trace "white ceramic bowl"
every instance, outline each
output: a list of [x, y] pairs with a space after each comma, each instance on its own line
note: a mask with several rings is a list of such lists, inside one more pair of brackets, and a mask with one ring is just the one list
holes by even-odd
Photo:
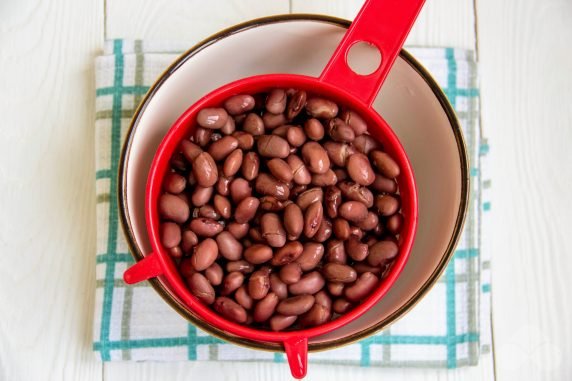
[[[366, 337], [387, 326], [401, 317], [427, 293], [442, 272], [451, 257], [462, 229], [468, 198], [468, 171], [467, 156], [460, 128], [451, 107], [437, 84], [416, 60], [404, 51], [397, 60], [373, 106], [393, 128], [403, 145], [411, 161], [417, 181], [419, 200], [419, 220], [417, 236], [408, 262], [400, 277], [384, 298], [371, 310], [350, 324], [333, 332], [311, 339], [309, 343], [310, 350], [329, 349]], [[150, 165], [156, 149], [166, 132], [183, 111], [205, 94], [224, 84], [249, 76], [268, 73], [292, 73], [318, 76], [341, 39], [350, 22], [343, 20], [320, 16], [294, 15], [264, 18], [236, 26], [211, 37], [184, 53], [157, 81], [148, 93], [134, 116], [121, 157], [119, 189], [120, 211], [123, 227], [132, 252], [138, 260], [151, 251], [146, 231], [144, 207], [145, 185]], [[255, 342], [231, 336], [210, 326], [186, 310], [182, 303], [169, 291], [169, 285], [160, 279], [150, 281], [160, 295], [180, 313], [206, 331], [231, 342], [260, 349], [282, 350], [277, 344]]]

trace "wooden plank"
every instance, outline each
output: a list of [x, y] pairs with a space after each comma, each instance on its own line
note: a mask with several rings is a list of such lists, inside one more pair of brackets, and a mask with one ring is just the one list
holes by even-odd
[[[406, 43], [410, 45], [429, 46], [448, 46], [462, 48], [474, 49], [475, 44], [473, 0], [428, 0], [425, 5]], [[292, 13], [314, 13], [331, 15], [352, 20], [359, 10], [364, 0], [333, 1], [329, 0], [292, 0]]]
[[2, 138], [0, 142], [0, 269], [0, 380], [102, 380], [102, 366], [95, 358], [91, 346], [94, 295], [95, 209], [94, 174], [94, 58], [103, 44], [103, 1], [79, 0], [55, 0], [47, 2], [3, 2], [1, 6], [0, 37], [0, 89], [0, 114], [2, 118]]
[[[215, 364], [211, 362], [183, 363], [118, 363], [106, 363], [104, 375], [105, 381], [148, 380], [157, 380], [161, 379], [173, 381], [195, 380], [256, 381], [280, 381], [292, 380], [287, 364], [257, 363], [231, 363], [219, 362]], [[481, 381], [494, 379], [492, 361], [491, 357], [482, 358], [482, 366], [451, 370], [441, 369], [425, 369], [367, 368], [311, 364], [308, 373], [307, 379], [322, 381], [372, 380], [408, 380], [433, 381], [437, 380], [462, 381], [472, 380]]]
[[572, 307], [569, 294], [572, 263], [568, 241], [572, 214], [572, 202], [568, 195], [572, 186], [572, 151], [569, 146], [572, 139], [572, 75], [572, 52], [567, 44], [572, 38], [572, 3], [568, 0], [535, 1], [531, 0], [477, 0], [482, 87], [483, 128], [490, 139], [493, 182], [492, 209], [498, 234], [489, 238], [496, 250], [493, 260], [493, 309], [497, 372], [499, 379], [570, 379], [572, 350]]
[[106, 7], [106, 38], [154, 39], [163, 40], [179, 40], [197, 42], [220, 30], [250, 19], [277, 14], [289, 13], [289, 0], [243, 0], [239, 1], [227, 0], [220, 0], [208, 2], [200, 0], [179, 0], [175, 1], [165, 0], [107, 0]]

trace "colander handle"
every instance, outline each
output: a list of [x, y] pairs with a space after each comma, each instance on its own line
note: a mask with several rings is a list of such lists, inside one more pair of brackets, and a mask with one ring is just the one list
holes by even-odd
[[308, 352], [308, 341], [307, 337], [293, 337], [295, 338], [290, 338], [283, 342], [288, 362], [292, 376], [297, 379], [301, 379], [305, 377], [307, 372]]
[[[371, 106], [401, 49], [412, 26], [424, 4], [425, 0], [367, 0], [354, 20], [328, 63], [320, 76], [321, 81], [334, 85], [345, 90], [363, 101], [367, 106]], [[362, 41], [371, 44], [377, 48], [381, 54], [381, 64], [373, 73], [365, 75], [356, 74], [348, 65], [347, 56], [350, 49], [355, 43]]]
[[126, 284], [133, 284], [159, 276], [163, 274], [163, 269], [160, 262], [159, 255], [154, 253], [151, 253], [125, 271], [123, 275], [123, 278]]

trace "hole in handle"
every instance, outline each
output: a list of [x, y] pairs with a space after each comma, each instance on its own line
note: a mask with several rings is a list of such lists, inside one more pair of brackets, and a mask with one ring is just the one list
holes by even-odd
[[356, 74], [364, 76], [372, 74], [378, 70], [382, 61], [382, 56], [378, 47], [371, 43], [364, 41], [359, 41], [355, 43], [348, 49], [346, 57], [346, 62], [349, 68]]

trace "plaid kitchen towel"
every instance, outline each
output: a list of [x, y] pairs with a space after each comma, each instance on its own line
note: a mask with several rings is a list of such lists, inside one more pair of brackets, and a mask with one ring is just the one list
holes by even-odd
[[[148, 283], [144, 282], [135, 287], [124, 285], [121, 274], [133, 262], [119, 224], [116, 191], [119, 154], [133, 112], [152, 82], [189, 45], [185, 43], [161, 43], [144, 41], [114, 40], [106, 42], [104, 54], [96, 59], [96, 143], [97, 235], [96, 276], [97, 280], [93, 348], [103, 361], [118, 360], [189, 360], [284, 361], [283, 354], [251, 350], [223, 342], [187, 323], [159, 297]], [[479, 102], [477, 84], [477, 68], [473, 52], [448, 48], [409, 48], [410, 52], [425, 65], [441, 85], [455, 108], [462, 125], [470, 155], [472, 185], [468, 219], [455, 255], [439, 282], [409, 314], [385, 331], [357, 343], [330, 351], [310, 354], [310, 362], [389, 367], [441, 367], [452, 368], [477, 364], [480, 355], [490, 351], [490, 263], [486, 247], [481, 244], [481, 223], [490, 207], [486, 191], [491, 183], [482, 177], [483, 161], [488, 147], [481, 137], [479, 129]]]

